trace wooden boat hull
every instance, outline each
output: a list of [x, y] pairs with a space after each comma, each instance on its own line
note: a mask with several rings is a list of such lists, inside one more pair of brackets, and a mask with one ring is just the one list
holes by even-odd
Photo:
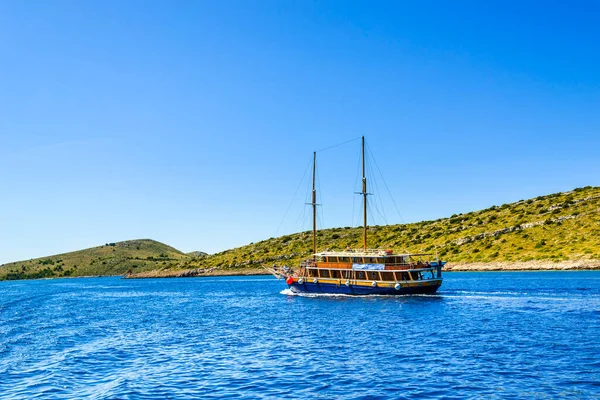
[[288, 285], [291, 290], [298, 293], [340, 294], [353, 295], [394, 295], [427, 294], [433, 294], [438, 290], [441, 285], [441, 280], [431, 280], [402, 286], [398, 289], [395, 288], [393, 283], [390, 285], [379, 285], [374, 287], [366, 282], [363, 284], [351, 284], [349, 285], [336, 283], [320, 282], [315, 283], [311, 281], [300, 283], [296, 281]]

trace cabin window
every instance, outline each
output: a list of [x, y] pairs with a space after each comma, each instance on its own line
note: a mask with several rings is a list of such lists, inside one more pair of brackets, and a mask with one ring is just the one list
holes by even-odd
[[371, 279], [375, 279], [374, 280], [378, 279], [378, 276], [377, 272], [371, 272], [370, 275], [371, 275]]
[[321, 272], [321, 276], [324, 277], [329, 277], [329, 271], [327, 270], [322, 270]]
[[360, 271], [358, 273], [358, 278], [361, 279], [363, 278], [363, 273], [364, 272]]

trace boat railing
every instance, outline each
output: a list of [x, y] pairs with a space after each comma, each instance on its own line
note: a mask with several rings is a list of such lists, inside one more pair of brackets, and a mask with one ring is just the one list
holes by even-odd
[[[349, 265], [349, 263], [319, 263], [320, 265], [314, 263], [306, 264], [301, 262], [301, 267], [312, 269], [331, 270], [354, 271], [352, 270], [372, 271], [370, 272], [376, 271], [389, 272], [400, 271], [404, 272], [409, 271], [424, 271], [435, 270], [438, 268], [437, 265], [425, 264], [395, 264], [391, 265], [387, 264], [385, 265], [384, 269], [356, 269], [349, 267], [345, 268], [339, 265]], [[330, 265], [322, 265], [323, 264], [332, 264]]]
[[301, 267], [308, 268], [316, 268], [317, 266], [316, 261], [313, 259], [309, 259], [302, 261], [300, 264]]
[[349, 280], [368, 281], [387, 282], [410, 281], [418, 281], [436, 279], [436, 277], [441, 278], [436, 272], [437, 268], [429, 268], [409, 270], [398, 270], [394, 271], [386, 270], [363, 270], [327, 268], [308, 267], [302, 271], [300, 275], [304, 276], [309, 279], [316, 279]]
[[351, 271], [374, 272], [387, 272], [391, 273], [396, 272], [413, 272], [432, 271], [436, 271], [438, 267], [434, 266], [425, 267], [409, 268], [404, 268], [392, 269], [378, 270], [343, 268], [318, 267], [315, 265], [310, 266], [300, 265], [306, 269], [317, 270], [321, 270], [344, 271]]
[[308, 276], [304, 276], [305, 279], [311, 280], [315, 279], [319, 281], [320, 280], [328, 280], [329, 282], [333, 281], [335, 283], [339, 285], [343, 284], [347, 281], [353, 284], [360, 282], [369, 282], [402, 283], [420, 282], [429, 281], [441, 281], [441, 278], [436, 276], [432, 274], [431, 276], [422, 276], [417, 279], [396, 279], [392, 280], [376, 279], [372, 279], [367, 276], [361, 277], [356, 277], [352, 276], [348, 277], [326, 277]]
[[329, 255], [338, 255], [353, 256], [357, 255], [368, 256], [376, 256], [395, 255], [394, 250], [384, 249], [347, 249], [338, 251], [332, 250], [326, 250], [322, 252], [314, 254], [318, 256]]

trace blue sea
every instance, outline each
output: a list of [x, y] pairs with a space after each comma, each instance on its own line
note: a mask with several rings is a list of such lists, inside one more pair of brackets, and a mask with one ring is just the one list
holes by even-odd
[[285, 283], [268, 276], [134, 280], [114, 278], [87, 278], [0, 282], [0, 398], [12, 399], [55, 398], [67, 399], [306, 398], [372, 399], [435, 398], [600, 398], [600, 272], [494, 272], [486, 273], [448, 273], [437, 296], [375, 297], [295, 296], [287, 294]]

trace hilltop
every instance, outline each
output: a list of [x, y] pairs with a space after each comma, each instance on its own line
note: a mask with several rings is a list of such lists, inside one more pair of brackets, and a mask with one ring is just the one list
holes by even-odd
[[[368, 244], [370, 248], [384, 248], [404, 252], [437, 252], [442, 259], [449, 261], [446, 270], [532, 269], [600, 269], [600, 187], [588, 187], [567, 192], [552, 194], [463, 214], [457, 214], [437, 220], [406, 224], [369, 227]], [[255, 243], [210, 255], [200, 252], [184, 253], [161, 243], [150, 240], [137, 240], [110, 244], [77, 252], [8, 264], [0, 266], [0, 279], [7, 279], [94, 275], [118, 275], [130, 272], [139, 277], [169, 276], [224, 275], [259, 273], [261, 264], [294, 265], [311, 254], [311, 232], [301, 232]], [[331, 249], [360, 248], [362, 241], [362, 227], [345, 227], [320, 230], [318, 234], [318, 249]]]
[[83, 250], [23, 261], [5, 264], [0, 266], [0, 279], [27, 279], [74, 276], [112, 275], [122, 275], [130, 271], [145, 271], [158, 269], [165, 265], [174, 263], [191, 258], [173, 247], [148, 239], [140, 239], [107, 244]]

